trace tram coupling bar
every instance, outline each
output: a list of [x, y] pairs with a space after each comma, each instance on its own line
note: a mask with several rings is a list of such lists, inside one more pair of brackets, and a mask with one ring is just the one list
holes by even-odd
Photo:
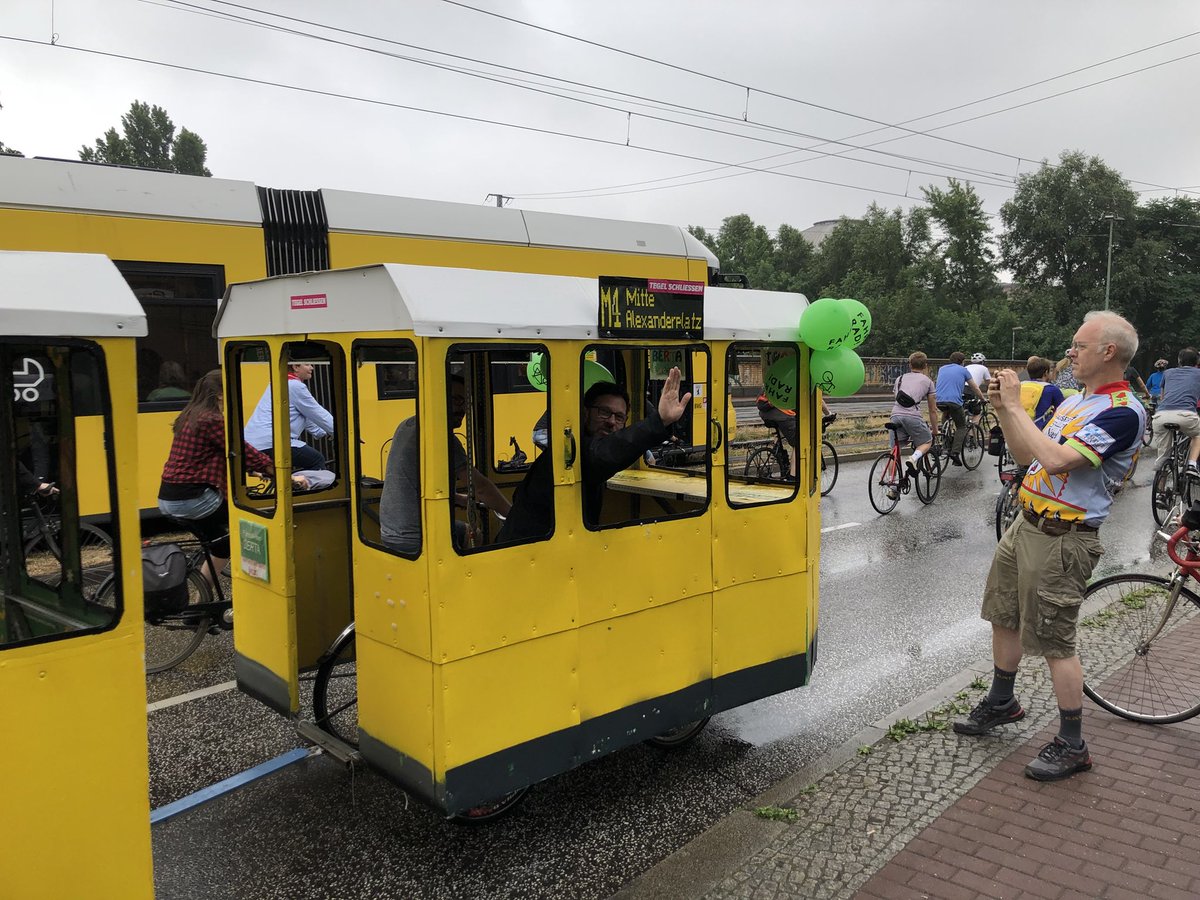
[[362, 762], [362, 757], [360, 751], [321, 729], [312, 721], [302, 720], [297, 723], [296, 729], [299, 735], [306, 740], [316, 745], [323, 751], [348, 768], [354, 768]]

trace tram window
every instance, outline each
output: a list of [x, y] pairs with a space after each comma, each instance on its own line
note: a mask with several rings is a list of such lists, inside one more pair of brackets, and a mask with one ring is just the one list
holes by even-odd
[[[102, 400], [108, 393], [101, 350], [84, 340], [50, 346], [0, 342], [0, 390], [5, 395], [0, 413], [0, 445], [16, 447], [16, 454], [5, 461], [0, 508], [0, 648], [97, 632], [114, 626], [122, 615], [112, 544], [105, 527], [115, 520], [115, 498], [110, 487], [109, 496], [92, 499], [101, 508], [89, 510], [96, 523], [82, 522], [79, 483], [94, 484], [95, 455], [108, 460], [108, 485], [115, 484], [114, 461], [103, 453], [110, 446], [111, 419]], [[102, 427], [76, 426], [78, 418], [99, 416]]]
[[[339, 481], [344, 471], [342, 446], [346, 432], [341, 398], [345, 396], [344, 384], [339, 380], [344, 370], [342, 350], [338, 345], [318, 342], [295, 342], [284, 345], [284, 354], [289, 362], [289, 412], [292, 434], [292, 467], [294, 472], [308, 471], [332, 473]], [[263, 448], [268, 455], [275, 454]], [[312, 495], [310, 489], [304, 496]]]
[[[787, 401], [778, 406], [768, 400], [768, 381], [773, 367], [787, 367], [787, 360], [797, 359], [797, 346], [791, 344], [734, 343], [729, 347], [726, 357], [726, 382], [756, 387], [755, 400], [762, 423], [759, 429], [739, 429], [739, 439], [728, 446], [726, 457], [726, 492], [730, 507], [742, 507], [789, 501], [797, 494], [798, 438], [800, 421], [797, 391], [794, 380]], [[773, 388], [769, 394], [780, 402], [780, 391]]]
[[137, 340], [138, 398], [141, 403], [156, 404], [145, 409], [179, 409], [186, 403], [197, 380], [218, 363], [217, 344], [211, 333], [217, 303], [225, 288], [224, 267], [218, 266], [119, 261], [116, 265], [140, 301], [147, 316], [148, 335]]
[[236, 433], [227, 433], [227, 443], [233, 451], [230, 455], [232, 496], [234, 503], [238, 508], [269, 517], [273, 516], [275, 507], [274, 481], [263, 473], [255, 471], [246, 464], [245, 452], [237, 452], [246, 445], [246, 425], [270, 384], [271, 356], [267, 343], [232, 343], [226, 347], [226, 379], [227, 383], [226, 414], [227, 427], [236, 428]]
[[[448, 464], [456, 495], [451, 540], [459, 553], [493, 549], [497, 546], [548, 539], [554, 531], [552, 458], [548, 448], [537, 452], [531, 436], [549, 417], [548, 393], [530, 382], [530, 363], [534, 353], [541, 358], [541, 385], [549, 385], [549, 353], [543, 345], [504, 345], [452, 346], [447, 356], [447, 414], [452, 433]], [[531, 435], [527, 450], [521, 446], [520, 435]]]
[[[581, 379], [589, 387], [584, 396], [580, 450], [583, 478], [583, 520], [588, 529], [599, 529], [701, 514], [709, 504], [711, 459], [708, 440], [709, 362], [707, 347], [692, 345], [619, 348], [620, 366], [605, 366], [600, 359], [611, 359], [612, 347], [586, 347], [581, 362]], [[691, 393], [679, 419], [665, 426], [658, 415], [660, 399], [672, 368], [681, 370], [679, 400]], [[616, 384], [614, 393], [598, 393], [595, 382]], [[623, 384], [613, 367], [630, 374]]]
[[420, 470], [420, 442], [417, 400], [418, 360], [416, 349], [411, 341], [377, 342], [355, 342], [353, 350], [355, 420], [357, 424], [356, 467], [359, 474], [357, 528], [362, 543], [414, 560], [420, 555], [422, 544]]

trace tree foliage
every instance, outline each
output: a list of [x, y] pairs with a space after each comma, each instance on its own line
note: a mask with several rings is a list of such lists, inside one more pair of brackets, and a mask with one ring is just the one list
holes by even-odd
[[[870, 205], [860, 218], [843, 218], [816, 248], [793, 225], [782, 225], [775, 236], [743, 214], [726, 218], [715, 236], [698, 227], [689, 230], [718, 255], [724, 272], [744, 272], [754, 288], [797, 291], [813, 299], [825, 296], [858, 298], [870, 308], [874, 322], [871, 336], [859, 351], [864, 355], [905, 356], [917, 348], [939, 358], [957, 350], [1005, 360], [1015, 350], [1019, 358], [1035, 353], [1059, 359], [1086, 311], [1104, 306], [1109, 246], [1109, 214], [1113, 215], [1110, 307], [1127, 316], [1139, 331], [1142, 346], [1137, 361], [1145, 367], [1157, 357], [1173, 358], [1182, 345], [1196, 342], [1187, 325], [1200, 315], [1200, 201], [1187, 196], [1141, 203], [1120, 174], [1096, 158], [1071, 150], [1035, 172], [1020, 176], [1014, 196], [1001, 208], [999, 233], [994, 232], [981, 200], [970, 185], [951, 179], [945, 187], [924, 187], [925, 204], [906, 211]], [[1014, 283], [1002, 286], [998, 278], [1007, 269]]]
[[0, 155], [23, 157], [24, 154], [13, 148], [8, 147], [2, 142], [0, 142]]
[[121, 119], [122, 133], [112, 127], [90, 147], [82, 146], [78, 154], [83, 161], [135, 166], [185, 174], [212, 176], [205, 164], [207, 151], [205, 142], [195, 133], [183, 127], [177, 137], [174, 123], [162, 107], [149, 105], [140, 101], [133, 101], [129, 111]]

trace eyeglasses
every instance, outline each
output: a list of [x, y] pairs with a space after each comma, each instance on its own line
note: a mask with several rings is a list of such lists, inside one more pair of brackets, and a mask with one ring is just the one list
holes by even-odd
[[[1068, 348], [1068, 351], [1080, 351], [1092, 346], [1092, 344], [1080, 342], [1072, 342]], [[1110, 346], [1116, 346], [1110, 342], [1105, 342], [1098, 345], [1099, 347]]]
[[623, 425], [627, 419], [627, 413], [617, 411], [598, 405], [594, 405], [589, 408], [595, 412], [597, 416], [602, 419], [614, 421], [617, 425]]

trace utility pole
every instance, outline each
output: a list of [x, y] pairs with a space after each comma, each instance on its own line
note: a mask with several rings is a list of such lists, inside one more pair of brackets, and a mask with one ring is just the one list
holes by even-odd
[[485, 202], [489, 201], [493, 198], [495, 198], [495, 206], [499, 208], [504, 206], [506, 202], [514, 199], [513, 197], [497, 193], [490, 193], [485, 197]]
[[1108, 221], [1109, 225], [1106, 283], [1105, 292], [1104, 309], [1109, 310], [1111, 275], [1112, 249], [1114, 225], [1116, 221], [1124, 221], [1122, 217], [1118, 217], [1113, 213], [1106, 213], [1103, 218]]
[[1024, 330], [1024, 326], [1012, 326], [1012, 345], [1010, 353], [1010, 360], [1015, 360], [1015, 340], [1017, 331]]

